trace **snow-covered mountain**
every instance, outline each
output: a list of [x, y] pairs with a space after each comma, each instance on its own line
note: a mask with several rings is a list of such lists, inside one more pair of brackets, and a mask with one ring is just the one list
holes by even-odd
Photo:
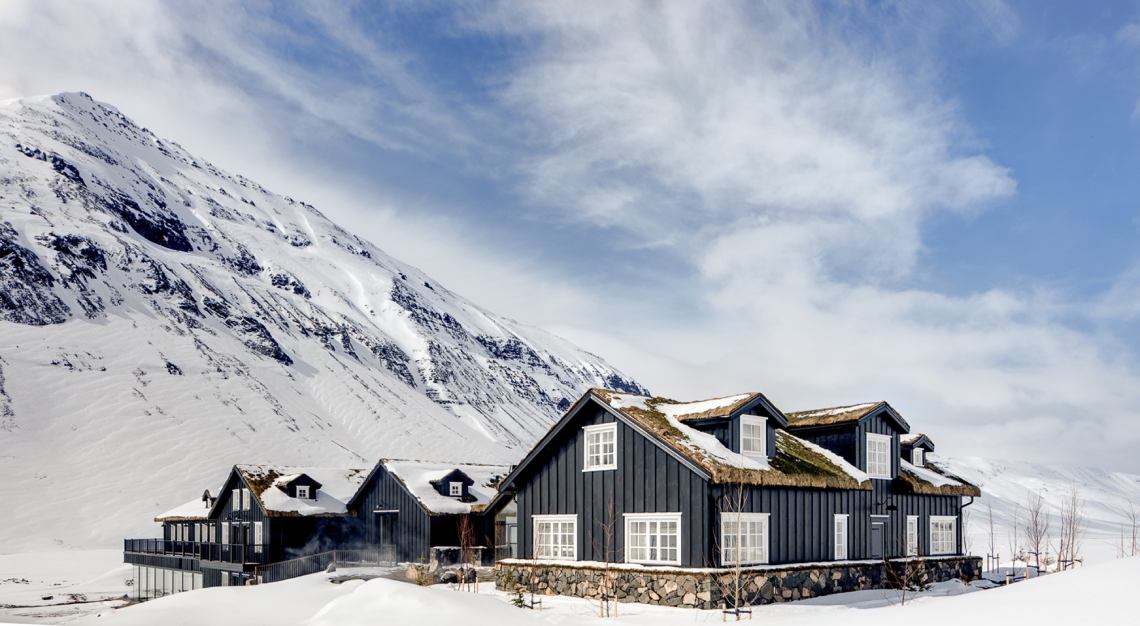
[[[995, 539], [995, 551], [1004, 562], [1009, 560], [1015, 518], [1019, 528], [1023, 528], [1026, 520], [1026, 505], [1030, 494], [1041, 494], [1046, 510], [1050, 517], [1055, 546], [1062, 507], [1075, 485], [1083, 502], [1081, 511], [1084, 518], [1082, 547], [1087, 562], [1097, 562], [1118, 558], [1122, 530], [1131, 541], [1131, 512], [1134, 508], [1140, 515], [1140, 475], [1089, 468], [1068, 468], [1038, 463], [965, 457], [943, 458], [933, 456], [937, 461], [955, 473], [982, 488], [983, 496], [965, 510], [969, 549], [973, 554], [984, 555], [990, 551], [989, 529], [991, 505]], [[1020, 540], [1024, 545], [1025, 531], [1019, 530]]]
[[115, 543], [122, 534], [145, 529], [150, 516], [199, 492], [235, 462], [367, 465], [380, 456], [511, 462], [589, 385], [643, 392], [643, 387], [598, 358], [549, 333], [494, 315], [337, 225], [305, 202], [274, 194], [244, 177], [227, 173], [139, 126], [113, 108], [78, 92], [0, 103], [0, 477], [0, 498], [9, 508], [0, 527], [0, 553], [50, 543], [67, 546]]

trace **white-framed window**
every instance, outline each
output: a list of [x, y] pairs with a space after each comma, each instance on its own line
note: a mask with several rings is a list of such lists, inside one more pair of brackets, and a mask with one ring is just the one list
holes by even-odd
[[617, 430], [617, 424], [615, 422], [606, 424], [587, 426], [583, 428], [585, 439], [583, 471], [613, 470], [617, 468], [616, 448]]
[[296, 489], [297, 498], [310, 499], [310, 485], [298, 485]]
[[747, 513], [730, 511], [721, 513], [721, 556], [723, 565], [748, 564], [763, 564], [768, 562], [769, 513]]
[[264, 540], [263, 531], [263, 522], [253, 522], [253, 534], [254, 552], [258, 554], [262, 553]]
[[906, 556], [919, 556], [919, 516], [907, 516], [906, 521]]
[[892, 440], [892, 436], [869, 433], [866, 436], [866, 472], [872, 478], [887, 479], [891, 478], [891, 465], [890, 456]]
[[647, 513], [625, 514], [625, 561], [629, 563], [668, 564], [680, 564], [680, 548], [681, 512], [674, 513]]
[[225, 544], [230, 544], [230, 522], [222, 522], [220, 531], [222, 536], [220, 543]]
[[848, 560], [848, 538], [849, 514], [834, 514], [833, 535], [834, 560]]
[[924, 464], [924, 449], [920, 448], [914, 448], [912, 451], [912, 464], [918, 467], [922, 467]]
[[742, 415], [740, 419], [740, 450], [742, 455], [759, 459], [766, 459], [767, 430], [765, 418], [760, 416]]
[[244, 488], [241, 490], [242, 494], [242, 510], [250, 510], [252, 501], [249, 488]]
[[233, 488], [231, 494], [231, 511], [238, 511], [242, 510], [242, 505], [241, 494], [242, 490], [239, 488]]
[[462, 482], [449, 482], [449, 494], [454, 497], [462, 496]]
[[953, 516], [930, 516], [930, 555], [945, 555], [957, 553], [957, 518]]
[[532, 515], [534, 539], [534, 559], [577, 560], [577, 515], [572, 515]]

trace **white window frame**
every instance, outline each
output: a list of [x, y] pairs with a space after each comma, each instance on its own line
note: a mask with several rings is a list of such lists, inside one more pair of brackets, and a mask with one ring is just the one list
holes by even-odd
[[[533, 558], [538, 559], [564, 560], [571, 561], [578, 560], [578, 538], [577, 517], [576, 513], [567, 515], [532, 515]], [[547, 533], [540, 533], [539, 526], [544, 523], [561, 525], [570, 524], [572, 529], [569, 535], [573, 540], [570, 546], [573, 556], [566, 555], [564, 549], [554, 549], [566, 547], [561, 541], [552, 541], [547, 544], [541, 543], [542, 535], [546, 534], [552, 538], [566, 536], [565, 528], [552, 529]], [[544, 553], [543, 548], [544, 544], [550, 546], [552, 550], [551, 554]]]
[[296, 488], [297, 498], [309, 499], [311, 498], [309, 485], [298, 485]]
[[[930, 516], [929, 529], [929, 539], [930, 547], [929, 554], [933, 556], [940, 555], [953, 555], [958, 553], [958, 518], [955, 516]], [[948, 548], [937, 541], [942, 533], [942, 531], [935, 531], [936, 524], [950, 523], [950, 539]]]
[[242, 502], [242, 510], [250, 510], [251, 508], [252, 500], [249, 488], [241, 488]]
[[238, 511], [242, 510], [241, 501], [242, 500], [240, 488], [234, 488], [231, 492], [231, 511]]
[[[625, 562], [630, 563], [652, 564], [659, 565], [680, 565], [682, 552], [682, 512], [667, 512], [663, 513], [624, 513], [624, 554]], [[656, 523], [659, 529], [661, 523], [674, 523], [676, 530], [674, 538], [676, 558], [670, 559], [660, 559], [660, 554], [663, 549], [659, 544], [660, 538], [664, 535], [659, 532], [655, 534], [646, 534], [647, 538], [655, 536], [657, 545], [646, 544], [645, 548], [649, 554], [656, 548], [659, 558], [650, 558], [648, 554], [645, 559], [634, 559], [631, 554], [633, 548], [631, 524], [644, 522], [651, 524]]]
[[220, 530], [221, 536], [222, 534], [220, 543], [226, 545], [230, 544], [230, 522], [222, 522]]
[[919, 556], [919, 535], [920, 517], [915, 515], [906, 516], [906, 555], [909, 557]]
[[[584, 442], [583, 447], [583, 472], [595, 471], [616, 470], [618, 450], [617, 443], [617, 422], [594, 425], [583, 427]], [[606, 442], [602, 441], [591, 442], [591, 438], [602, 437], [607, 434], [612, 438], [612, 461], [608, 463], [603, 462], [606, 456], [604, 450], [592, 452], [593, 447], [603, 448]]]
[[[761, 416], [749, 415], [741, 415], [739, 429], [740, 449], [740, 453], [744, 456], [757, 459], [767, 459], [767, 433], [766, 418]], [[760, 437], [746, 437], [745, 432], [747, 427], [760, 427]], [[759, 441], [759, 449], [751, 448], [746, 450], [745, 441]]]
[[449, 495], [453, 497], [458, 497], [462, 496], [462, 482], [449, 482]]
[[[720, 547], [722, 564], [726, 566], [733, 565], [742, 565], [765, 564], [769, 562], [770, 531], [770, 513], [737, 512], [729, 511], [721, 513], [721, 538]], [[761, 524], [763, 538], [758, 545], [746, 545], [744, 554], [745, 558], [738, 563], [736, 555], [740, 553], [740, 536], [754, 537], [755, 533], [749, 532], [741, 532], [740, 526], [747, 527], [757, 523]], [[730, 542], [728, 538], [732, 536], [726, 529], [727, 524], [739, 524], [735, 538]], [[731, 553], [734, 558], [729, 558], [730, 551], [736, 551]]]
[[[865, 459], [866, 473], [873, 479], [891, 479], [891, 450], [893, 443], [891, 436], [872, 433], [865, 434], [866, 441], [865, 446]], [[879, 471], [879, 463], [872, 464], [872, 444], [881, 444], [885, 442], [887, 448], [880, 459], [875, 459], [885, 465], [885, 471]]]
[[257, 555], [263, 553], [264, 535], [263, 522], [258, 521], [253, 523], [253, 535], [254, 551]]
[[917, 467], [921, 467], [924, 466], [924, 449], [922, 448], [916, 447], [912, 449], [912, 456], [911, 463]]
[[849, 560], [849, 540], [850, 536], [849, 519], [849, 514], [835, 514], [833, 520], [833, 559], [839, 561]]

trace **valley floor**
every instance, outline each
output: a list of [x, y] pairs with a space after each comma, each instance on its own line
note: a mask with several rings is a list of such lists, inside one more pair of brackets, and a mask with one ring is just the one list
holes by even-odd
[[[124, 608], [112, 608], [111, 604], [74, 605], [71, 609], [7, 610], [0, 612], [0, 620], [107, 624], [111, 626], [202, 624], [292, 624], [313, 626], [367, 624], [493, 624], [497, 626], [601, 624], [669, 626], [673, 624], [721, 623], [721, 612], [621, 604], [616, 619], [599, 620], [595, 603], [578, 598], [544, 597], [542, 611], [512, 607], [510, 595], [496, 591], [491, 583], [483, 583], [479, 594], [454, 590], [444, 586], [426, 588], [387, 578], [333, 584], [331, 574], [317, 574], [275, 584], [242, 588], [212, 588], [179, 594]], [[842, 594], [794, 603], [757, 607], [753, 619], [781, 626], [832, 623], [881, 626], [922, 624], [928, 626], [984, 622], [1050, 624], [1095, 623], [1127, 623], [1136, 606], [1132, 591], [1140, 582], [1140, 557], [1099, 564], [1010, 586], [984, 591], [957, 583], [944, 583], [899, 605], [898, 592], [879, 590]], [[129, 570], [106, 567], [108, 554], [91, 552], [40, 555], [40, 570], [30, 566], [30, 555], [0, 558], [0, 604], [10, 604], [17, 598], [36, 600], [39, 593], [51, 593], [58, 601], [70, 593], [84, 593], [91, 599], [122, 594]], [[46, 561], [67, 555], [75, 569], [71, 580], [55, 579], [35, 573], [49, 568]], [[25, 584], [6, 581], [18, 560]]]

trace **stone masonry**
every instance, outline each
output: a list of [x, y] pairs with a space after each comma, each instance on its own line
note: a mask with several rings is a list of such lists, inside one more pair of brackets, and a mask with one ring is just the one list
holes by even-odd
[[[494, 569], [497, 587], [501, 590], [531, 592], [543, 595], [566, 595], [597, 599], [606, 588], [618, 601], [706, 609], [723, 608], [726, 594], [730, 596], [735, 576], [732, 569], [701, 569], [634, 567], [612, 563], [608, 569], [601, 563], [575, 563], [555, 564], [514, 559], [497, 562]], [[747, 605], [791, 601], [835, 593], [896, 586], [908, 567], [910, 576], [920, 575], [929, 583], [958, 579], [969, 581], [981, 576], [981, 558], [968, 556], [912, 558], [909, 562], [897, 560], [890, 562], [896, 574], [889, 577], [884, 561], [856, 561], [843, 563], [753, 567], [741, 569], [742, 594]]]

